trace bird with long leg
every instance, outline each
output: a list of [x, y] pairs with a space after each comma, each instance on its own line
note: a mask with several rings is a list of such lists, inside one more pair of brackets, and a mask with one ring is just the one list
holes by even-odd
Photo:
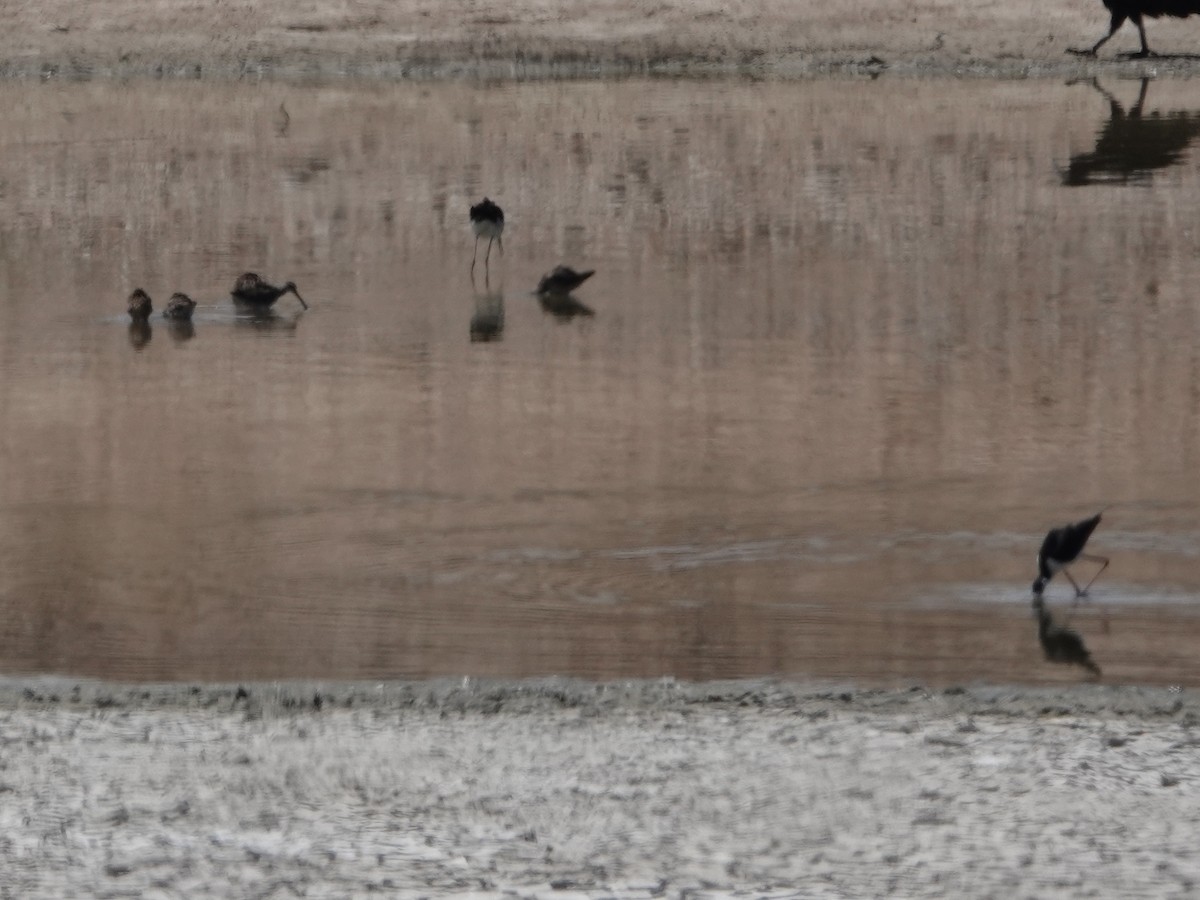
[[1105, 7], [1110, 11], [1110, 31], [1090, 48], [1068, 48], [1068, 52], [1077, 55], [1094, 57], [1099, 49], [1111, 38], [1126, 20], [1131, 21], [1138, 29], [1141, 45], [1140, 51], [1129, 55], [1136, 58], [1142, 58], [1159, 55], [1149, 49], [1144, 24], [1144, 17], [1157, 18], [1164, 16], [1183, 18], [1200, 13], [1200, 0], [1103, 0]]
[[504, 228], [504, 215], [502, 209], [495, 203], [486, 197], [479, 203], [471, 206], [469, 210], [469, 216], [475, 241], [471, 270], [473, 273], [476, 263], [479, 238], [486, 236], [489, 240], [485, 258], [485, 267], [487, 267], [490, 259], [490, 252], [493, 241], [498, 244], [503, 255], [502, 235]]
[[1066, 626], [1056, 623], [1050, 613], [1045, 607], [1043, 598], [1039, 595], [1034, 598], [1032, 605], [1038, 620], [1038, 636], [1045, 658], [1050, 661], [1068, 664], [1077, 664], [1085, 668], [1098, 678], [1102, 673], [1100, 667], [1096, 664], [1078, 632]]
[[[1076, 590], [1076, 599], [1086, 596], [1089, 588], [1109, 564], [1110, 560], [1106, 557], [1084, 554], [1083, 550], [1102, 517], [1102, 512], [1090, 518], [1051, 529], [1046, 535], [1037, 556], [1038, 576], [1031, 587], [1034, 595], [1040, 599], [1046, 585], [1057, 572], [1061, 571]], [[1080, 559], [1101, 563], [1100, 568], [1088, 583], [1081, 589], [1066, 567]]]

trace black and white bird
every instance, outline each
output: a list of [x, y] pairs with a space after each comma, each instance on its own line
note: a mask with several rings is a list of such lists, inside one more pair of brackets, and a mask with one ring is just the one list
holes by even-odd
[[580, 286], [595, 273], [595, 270], [577, 271], [565, 265], [559, 265], [548, 274], [543, 276], [539, 282], [536, 293], [540, 295], [564, 295], [568, 294]]
[[485, 267], [490, 259], [490, 252], [493, 241], [499, 244], [501, 254], [503, 254], [502, 234], [504, 229], [504, 215], [502, 209], [486, 196], [481, 202], [470, 207], [469, 214], [472, 229], [475, 236], [475, 248], [473, 254], [471, 271], [475, 268], [479, 238], [486, 236], [489, 240], [487, 251], [485, 255]]
[[[1075, 589], [1077, 598], [1086, 595], [1087, 590], [1108, 565], [1110, 560], [1105, 557], [1084, 554], [1083, 550], [1091, 535], [1101, 521], [1102, 513], [1098, 513], [1091, 518], [1052, 529], [1045, 536], [1037, 557], [1038, 575], [1032, 586], [1033, 593], [1040, 597], [1046, 585], [1056, 572], [1062, 571]], [[1080, 588], [1066, 567], [1079, 558], [1101, 563], [1101, 567], [1084, 588]]]
[[1068, 52], [1078, 55], [1094, 57], [1099, 49], [1109, 40], [1126, 20], [1131, 21], [1138, 29], [1141, 45], [1140, 51], [1129, 55], [1136, 57], [1146, 57], [1155, 55], [1148, 46], [1144, 24], [1144, 17], [1157, 18], [1164, 16], [1183, 18], [1200, 13], [1200, 0], [1103, 0], [1105, 7], [1110, 11], [1110, 21], [1109, 32], [1091, 47], [1080, 49], [1069, 48]]
[[1079, 664], [1098, 677], [1102, 674], [1100, 667], [1093, 660], [1080, 635], [1069, 627], [1055, 623], [1052, 616], [1045, 607], [1043, 599], [1040, 595], [1035, 597], [1032, 604], [1038, 619], [1038, 637], [1046, 659], [1050, 661], [1071, 664]]

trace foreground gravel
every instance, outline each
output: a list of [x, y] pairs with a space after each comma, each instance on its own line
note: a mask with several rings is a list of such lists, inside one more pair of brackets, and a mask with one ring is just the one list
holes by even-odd
[[927, 896], [1166, 896], [1188, 894], [1199, 879], [1197, 785], [1200, 699], [1194, 692], [1089, 686], [1064, 689], [993, 687], [875, 690], [765, 682], [689, 684], [655, 681], [604, 685], [563, 681], [337, 685], [123, 686], [62, 681], [10, 681], [0, 686], [0, 897], [191, 897], [518, 896], [522, 897]]

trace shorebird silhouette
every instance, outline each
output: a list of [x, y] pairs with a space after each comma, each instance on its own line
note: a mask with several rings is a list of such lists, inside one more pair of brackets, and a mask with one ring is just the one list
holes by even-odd
[[[1052, 529], [1045, 536], [1037, 557], [1038, 575], [1032, 586], [1033, 593], [1040, 597], [1046, 585], [1056, 572], [1061, 571], [1076, 589], [1076, 598], [1085, 596], [1089, 588], [1109, 564], [1110, 560], [1106, 557], [1089, 555], [1082, 552], [1091, 535], [1101, 521], [1102, 513], [1098, 513], [1091, 518]], [[1066, 567], [1079, 558], [1101, 563], [1101, 567], [1084, 588], [1080, 588]]]
[[478, 243], [480, 238], [485, 236], [490, 238], [485, 256], [485, 268], [490, 260], [490, 250], [494, 240], [499, 246], [503, 255], [502, 235], [504, 228], [504, 215], [502, 209], [495, 203], [486, 197], [480, 203], [470, 206], [469, 215], [475, 242], [471, 269], [473, 273], [476, 262]]
[[289, 281], [281, 287], [274, 286], [266, 282], [258, 275], [254, 273], [243, 273], [237, 280], [231, 294], [236, 301], [261, 308], [268, 308], [280, 297], [288, 293], [294, 294], [300, 302], [303, 308], [307, 310], [308, 306], [299, 293], [294, 282]]
[[1141, 43], [1141, 51], [1129, 56], [1141, 58], [1158, 55], [1149, 49], [1145, 31], [1143, 17], [1158, 18], [1162, 16], [1185, 18], [1194, 14], [1200, 14], [1200, 0], [1103, 0], [1105, 6], [1111, 14], [1109, 32], [1091, 47], [1082, 49], [1068, 48], [1067, 52], [1083, 56], [1095, 56], [1100, 47], [1104, 45], [1127, 19], [1137, 27]]
[[177, 321], [190, 321], [197, 303], [185, 294], [176, 291], [170, 298], [162, 314], [164, 318]]
[[1036, 596], [1032, 604], [1038, 619], [1038, 637], [1046, 659], [1050, 661], [1083, 666], [1096, 676], [1102, 675], [1100, 667], [1093, 660], [1080, 635], [1069, 627], [1055, 623], [1052, 616], [1046, 608], [1042, 596]]
[[540, 279], [536, 293], [540, 295], [565, 295], [576, 289], [594, 274], [595, 270], [577, 271], [565, 265], [559, 265], [551, 272]]
[[127, 310], [132, 322], [145, 322], [149, 317], [153, 310], [151, 298], [143, 289], [137, 288], [129, 296], [127, 302]]

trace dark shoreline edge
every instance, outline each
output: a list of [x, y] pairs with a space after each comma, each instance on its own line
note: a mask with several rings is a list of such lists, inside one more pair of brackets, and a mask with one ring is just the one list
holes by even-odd
[[123, 683], [52, 676], [0, 677], [0, 710], [30, 709], [204, 711], [258, 715], [314, 713], [348, 710], [474, 714], [542, 714], [567, 711], [588, 716], [617, 712], [683, 712], [708, 708], [751, 707], [766, 711], [819, 719], [837, 712], [895, 715], [1057, 717], [1079, 715], [1176, 721], [1187, 726], [1200, 725], [1200, 690], [1143, 686], [1090, 684], [1043, 686], [973, 684], [964, 686], [881, 688], [842, 683], [756, 679], [704, 682], [655, 679], [600, 682], [563, 678], [509, 679], [456, 678], [421, 681], [292, 681], [225, 683]]

